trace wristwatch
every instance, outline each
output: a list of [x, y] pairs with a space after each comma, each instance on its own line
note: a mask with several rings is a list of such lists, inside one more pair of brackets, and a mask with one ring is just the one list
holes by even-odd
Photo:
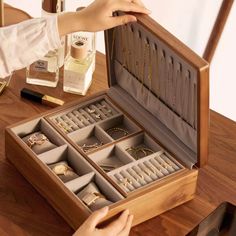
[[82, 200], [87, 206], [91, 206], [92, 204], [96, 203], [97, 200], [101, 198], [106, 199], [101, 193], [96, 192], [92, 192], [90, 193], [86, 193], [84, 197], [83, 196]]
[[59, 164], [53, 167], [52, 170], [56, 175], [66, 175], [64, 176], [72, 175], [74, 173], [71, 167], [70, 167], [66, 164], [63, 163]]
[[31, 149], [35, 144], [39, 145], [42, 145], [45, 141], [49, 141], [47, 137], [43, 134], [39, 132], [32, 134], [26, 142], [26, 143]]

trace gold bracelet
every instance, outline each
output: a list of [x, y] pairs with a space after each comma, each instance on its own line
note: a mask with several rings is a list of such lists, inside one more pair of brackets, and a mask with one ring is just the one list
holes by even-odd
[[107, 164], [101, 164], [99, 165], [105, 172], [109, 172], [117, 168], [116, 164], [115, 166]]
[[142, 152], [144, 155], [144, 157], [148, 156], [148, 153], [153, 154], [154, 152], [154, 151], [148, 148], [144, 147], [131, 147], [126, 149], [127, 152], [131, 152], [131, 155], [137, 160], [142, 159], [140, 158], [143, 158], [138, 156], [138, 152]]
[[84, 152], [93, 151], [91, 150], [97, 149], [97, 148], [102, 146], [103, 144], [103, 142], [99, 142], [101, 143], [95, 143], [90, 145], [86, 144], [83, 144], [81, 147]]
[[123, 137], [128, 135], [130, 133], [126, 130], [118, 127], [113, 127], [115, 128], [111, 128], [106, 131], [112, 138], [114, 136], [112, 135], [116, 132], [120, 132], [124, 134]]

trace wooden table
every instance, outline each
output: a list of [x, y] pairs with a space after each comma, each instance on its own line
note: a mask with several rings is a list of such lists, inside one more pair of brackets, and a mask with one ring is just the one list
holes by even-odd
[[[5, 157], [4, 148], [4, 130], [6, 126], [49, 109], [51, 109], [45, 106], [27, 101], [20, 98], [20, 90], [24, 87], [28, 87], [40, 92], [58, 97], [68, 102], [78, 98], [78, 96], [64, 93], [62, 89], [62, 81], [60, 81], [59, 86], [55, 89], [44, 87], [28, 85], [25, 82], [25, 74], [23, 69], [15, 74], [10, 86], [0, 98], [0, 235], [44, 235], [58, 235], [62, 236], [70, 235], [74, 232], [68, 225], [55, 211], [47, 202], [20, 174], [13, 165], [9, 163]], [[195, 199], [185, 204], [137, 226], [132, 229], [131, 236], [181, 236], [186, 234], [218, 205], [223, 201], [229, 201], [236, 205], [236, 123], [220, 115], [211, 110], [210, 131], [210, 147], [209, 164], [200, 170], [197, 194]], [[93, 83], [88, 93], [91, 94], [107, 88], [107, 81], [104, 56], [102, 54], [98, 54], [95, 74]]]

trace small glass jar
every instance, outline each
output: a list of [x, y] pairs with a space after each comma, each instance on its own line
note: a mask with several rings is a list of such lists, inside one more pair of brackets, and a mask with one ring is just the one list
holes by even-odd
[[[59, 79], [59, 68], [63, 67], [64, 62], [65, 52], [65, 37], [61, 38], [62, 46], [56, 50], [50, 51], [43, 57], [39, 60], [33, 63], [27, 67], [26, 72], [26, 82], [30, 84], [43, 85], [41, 86], [55, 87], [57, 86]], [[61, 0], [43, 0], [42, 3], [42, 16], [46, 17], [49, 16], [56, 14], [60, 14], [61, 11], [62, 13], [63, 7], [63, 1]]]

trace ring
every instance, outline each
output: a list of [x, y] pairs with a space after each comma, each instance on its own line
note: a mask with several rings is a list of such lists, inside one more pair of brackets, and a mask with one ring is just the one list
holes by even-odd
[[161, 165], [166, 169], [168, 169], [168, 165], [164, 163]]
[[93, 109], [87, 108], [89, 113], [91, 113], [89, 114], [95, 113], [95, 109]]
[[149, 167], [152, 172], [152, 173], [156, 175], [157, 173], [156, 174], [156, 169], [152, 166]]
[[143, 170], [144, 174], [145, 172], [150, 178], [151, 174], [148, 168], [144, 168]]
[[121, 184], [125, 186], [126, 188], [128, 183], [127, 178], [119, 178], [120, 183], [118, 184]]
[[144, 180], [144, 176], [140, 173], [137, 173], [137, 175], [142, 179], [140, 180]]
[[101, 119], [101, 115], [99, 114], [95, 114], [95, 118], [100, 119]]

